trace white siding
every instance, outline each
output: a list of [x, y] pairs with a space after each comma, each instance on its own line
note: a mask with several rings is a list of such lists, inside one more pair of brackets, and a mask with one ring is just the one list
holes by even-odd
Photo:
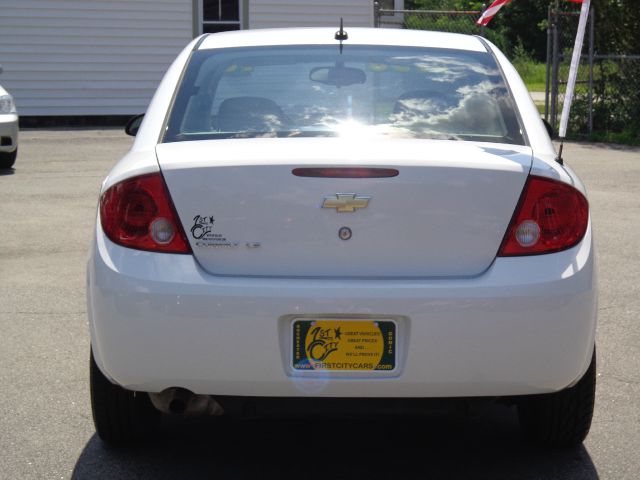
[[344, 20], [345, 27], [373, 27], [373, 0], [249, 0], [249, 28], [305, 27], [338, 27], [341, 16]]
[[0, 0], [0, 62], [4, 69], [0, 82], [15, 97], [20, 115], [112, 115], [133, 114], [143, 112], [163, 74], [176, 55], [192, 38], [193, 21], [192, 0]]

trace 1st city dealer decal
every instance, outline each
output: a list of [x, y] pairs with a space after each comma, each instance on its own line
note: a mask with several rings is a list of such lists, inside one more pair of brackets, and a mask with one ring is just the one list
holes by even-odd
[[189, 229], [197, 247], [216, 248], [238, 248], [242, 246], [253, 249], [261, 246], [260, 242], [233, 241], [228, 239], [225, 234], [214, 231], [214, 226], [216, 221], [213, 215], [195, 215], [193, 218], [193, 226]]
[[339, 371], [394, 371], [396, 360], [396, 326], [394, 322], [386, 320], [372, 321], [326, 320], [296, 320], [293, 325], [293, 369], [300, 371], [320, 370]]

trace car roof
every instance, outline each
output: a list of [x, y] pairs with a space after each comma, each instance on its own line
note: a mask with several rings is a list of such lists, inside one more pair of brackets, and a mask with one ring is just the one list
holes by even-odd
[[[349, 38], [343, 44], [349, 45], [407, 46], [418, 47], [444, 48], [480, 52], [487, 52], [486, 48], [479, 37], [475, 36], [442, 32], [376, 28], [351, 28], [344, 26]], [[281, 29], [262, 29], [225, 32], [205, 35], [198, 46], [198, 50], [203, 50], [219, 48], [263, 46], [292, 45], [325, 45], [338, 44], [334, 37], [338, 28], [285, 28]]]

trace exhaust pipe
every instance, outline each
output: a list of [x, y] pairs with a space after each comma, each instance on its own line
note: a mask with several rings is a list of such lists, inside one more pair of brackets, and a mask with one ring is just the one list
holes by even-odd
[[176, 415], [192, 416], [203, 415], [218, 416], [224, 413], [223, 408], [210, 395], [198, 395], [186, 389], [178, 387], [171, 387], [159, 393], [149, 393], [150, 399], [155, 408], [164, 413]]
[[185, 389], [178, 389], [180, 388], [174, 390], [172, 398], [169, 400], [168, 405], [169, 412], [172, 414], [180, 415], [184, 414], [187, 409], [188, 404], [193, 395], [192, 393]]

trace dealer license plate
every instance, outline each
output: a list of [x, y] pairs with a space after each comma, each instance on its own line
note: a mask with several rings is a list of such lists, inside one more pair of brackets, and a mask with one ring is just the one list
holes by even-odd
[[293, 321], [293, 344], [292, 367], [298, 371], [393, 371], [396, 365], [396, 322], [389, 320], [313, 320], [301, 319]]

